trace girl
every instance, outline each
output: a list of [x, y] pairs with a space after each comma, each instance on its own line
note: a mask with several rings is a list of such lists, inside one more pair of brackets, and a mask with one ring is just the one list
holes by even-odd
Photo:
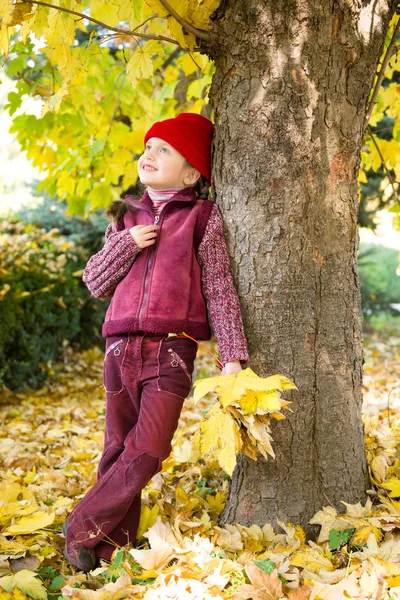
[[213, 124], [209, 119], [195, 113], [181, 113], [177, 117], [156, 122], [144, 136], [145, 150], [138, 163], [140, 181], [147, 187], [140, 201], [128, 195], [124, 201], [112, 203], [107, 212], [112, 221], [107, 228], [104, 248], [89, 260], [82, 277], [94, 297], [112, 297], [102, 330], [106, 343], [103, 377], [106, 399], [105, 443], [99, 465], [97, 482], [77, 505], [64, 523], [63, 530], [66, 537], [65, 556], [72, 565], [84, 571], [92, 570], [99, 558], [110, 559], [115, 546], [122, 546], [135, 540], [140, 517], [141, 491], [161, 468], [162, 461], [168, 457], [184, 400], [190, 393], [198, 340], [208, 340], [212, 336], [207, 315], [208, 308], [217, 339], [223, 374], [238, 373], [249, 358], [237, 293], [232, 279], [223, 231], [222, 217], [215, 203], [204, 198], [204, 185], [211, 180], [211, 151]]

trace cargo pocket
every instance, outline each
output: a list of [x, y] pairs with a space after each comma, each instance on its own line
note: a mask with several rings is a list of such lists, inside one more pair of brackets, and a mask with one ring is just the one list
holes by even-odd
[[122, 373], [121, 368], [125, 352], [127, 342], [127, 338], [120, 338], [117, 336], [112, 336], [107, 339], [103, 370], [103, 384], [104, 388], [107, 393], [117, 394], [121, 392], [124, 388], [122, 380]]
[[157, 386], [158, 390], [168, 392], [176, 395], [184, 399], [189, 395], [192, 385], [192, 377], [197, 350], [197, 343], [191, 340], [178, 338], [165, 338], [160, 341], [158, 355], [158, 369]]

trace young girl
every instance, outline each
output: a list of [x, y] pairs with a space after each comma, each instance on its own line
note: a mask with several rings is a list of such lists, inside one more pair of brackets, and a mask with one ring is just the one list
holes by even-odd
[[99, 558], [110, 559], [115, 546], [122, 546], [135, 540], [140, 517], [141, 491], [161, 468], [162, 462], [171, 453], [171, 442], [176, 429], [184, 400], [190, 393], [198, 340], [210, 340], [211, 334], [207, 313], [208, 309], [217, 339], [223, 374], [238, 373], [249, 358], [237, 293], [231, 276], [221, 214], [214, 202], [203, 198], [204, 186], [211, 178], [211, 151], [213, 124], [209, 119], [195, 113], [181, 113], [177, 117], [156, 122], [144, 136], [145, 150], [138, 163], [140, 180], [147, 188], [140, 201], [128, 195], [123, 202], [113, 202], [106, 214], [113, 219], [106, 231], [106, 241], [102, 250], [90, 258], [82, 277], [94, 297], [112, 297], [102, 330], [106, 343], [103, 378], [106, 395], [105, 444], [99, 465], [97, 482], [77, 505], [64, 523], [63, 530], [66, 537], [65, 556], [72, 565], [84, 571], [92, 570]]

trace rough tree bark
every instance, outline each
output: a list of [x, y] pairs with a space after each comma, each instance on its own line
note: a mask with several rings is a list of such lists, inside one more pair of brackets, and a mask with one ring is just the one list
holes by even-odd
[[358, 227], [357, 177], [366, 106], [389, 23], [397, 2], [378, 0], [226, 0], [224, 14], [215, 21], [215, 36], [206, 49], [217, 65], [210, 93], [216, 124], [213, 171], [216, 200], [224, 216], [233, 274], [240, 296], [251, 357], [250, 365], [261, 377], [280, 372], [295, 381], [299, 391], [285, 392], [285, 398], [294, 400], [293, 413], [272, 428], [276, 460], [253, 460], [241, 456], [233, 476], [229, 497], [221, 522], [259, 523], [289, 521], [306, 526], [310, 518], [322, 506], [332, 504], [342, 510], [341, 502], [364, 502], [367, 478], [361, 417], [362, 349], [361, 304], [357, 265]]

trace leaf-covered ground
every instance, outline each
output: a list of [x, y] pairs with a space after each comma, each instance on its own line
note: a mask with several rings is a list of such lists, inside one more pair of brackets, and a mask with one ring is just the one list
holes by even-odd
[[[400, 597], [400, 501], [395, 499], [400, 496], [400, 398], [396, 368], [400, 358], [400, 339], [392, 335], [372, 334], [365, 339], [364, 416], [366, 446], [373, 482], [367, 505], [345, 505], [346, 513], [338, 515], [331, 506], [322, 507], [311, 522], [321, 526], [317, 542], [307, 541], [301, 528], [281, 522], [281, 533], [275, 533], [270, 525], [246, 527], [236, 524], [223, 528], [216, 525], [228, 491], [229, 479], [216, 463], [202, 460], [193, 439], [200, 421], [212, 402], [211, 398], [194, 405], [191, 397], [186, 401], [170, 458], [145, 490], [139, 540], [133, 545], [115, 551], [113, 561], [87, 574], [75, 571], [64, 559], [61, 526], [67, 514], [95, 480], [97, 463], [101, 452], [104, 421], [104, 394], [102, 384], [102, 352], [96, 348], [79, 354], [70, 354], [64, 364], [56, 365], [49, 384], [40, 391], [19, 394], [3, 391], [0, 409], [0, 600], [49, 597], [110, 599], [128, 597], [149, 600], [207, 600], [213, 598], [228, 598], [261, 600], [288, 599], [338, 600], [342, 598], [389, 600]], [[211, 356], [200, 348], [196, 364], [195, 378], [220, 374]]]

